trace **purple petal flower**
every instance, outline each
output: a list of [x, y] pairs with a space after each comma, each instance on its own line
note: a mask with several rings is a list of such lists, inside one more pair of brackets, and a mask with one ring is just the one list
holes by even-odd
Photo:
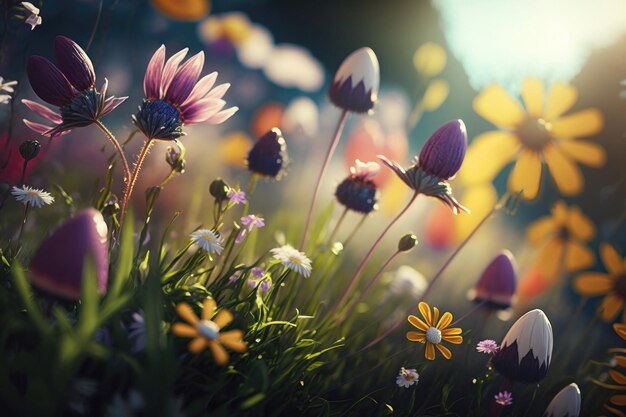
[[147, 67], [144, 82], [144, 93], [146, 98], [151, 99], [156, 99], [160, 98], [160, 85], [165, 59], [166, 48], [162, 44], [153, 55]]
[[235, 240], [235, 243], [239, 245], [240, 244], [244, 241], [248, 231], [247, 229], [241, 229], [237, 236]]
[[479, 342], [478, 343], [476, 349], [479, 353], [493, 354], [497, 351], [499, 347], [498, 344], [493, 340], [487, 339]]
[[174, 103], [182, 103], [186, 100], [193, 89], [198, 79], [204, 64], [204, 52], [200, 52], [185, 62], [180, 68], [175, 75], [170, 86], [164, 96], [164, 100]]
[[94, 86], [96, 78], [95, 72], [91, 61], [85, 52], [80, 46], [70, 39], [64, 36], [57, 36], [55, 39], [54, 49], [57, 62], [59, 67], [71, 84], [79, 91], [86, 90]]
[[54, 64], [44, 57], [33, 55], [28, 59], [27, 68], [27, 72], [30, 83], [35, 93], [43, 100], [51, 104], [62, 107], [71, 101], [74, 95], [71, 84], [64, 75]]
[[464, 122], [459, 119], [448, 122], [440, 127], [428, 140], [422, 149], [419, 156], [419, 165], [426, 171], [438, 177], [446, 180], [452, 178], [459, 170], [463, 162], [467, 147], [467, 134]]
[[253, 277], [258, 279], [263, 278], [263, 277], [265, 274], [265, 272], [263, 268], [259, 267], [254, 267], [253, 269], [252, 267], [251, 273]]
[[505, 250], [495, 257], [482, 274], [474, 289], [470, 291], [470, 298], [477, 303], [485, 303], [486, 307], [499, 310], [509, 308], [512, 304], [513, 299], [516, 289], [516, 271], [515, 260], [513, 256], [510, 252]]
[[32, 283], [43, 290], [59, 297], [74, 300], [80, 298], [82, 285], [83, 268], [87, 256], [91, 256], [95, 264], [99, 292], [102, 294], [106, 291], [108, 275], [108, 260], [107, 227], [102, 214], [93, 208], [89, 208], [80, 212], [73, 218], [67, 221], [42, 243], [34, 256], [29, 268]]
[[245, 204], [247, 201], [245, 192], [240, 190], [231, 189], [228, 193], [228, 197], [230, 202], [236, 205], [239, 204]]
[[511, 392], [507, 391], [502, 391], [495, 395], [494, 398], [496, 402], [497, 403], [503, 406], [507, 406], [512, 404], [513, 402], [513, 397]]
[[267, 279], [264, 279], [264, 280], [260, 282], [259, 289], [264, 293], [268, 292], [271, 288], [272, 284], [271, 280]]
[[264, 219], [253, 214], [242, 217], [240, 220], [241, 220], [242, 225], [247, 226], [249, 231], [251, 231], [255, 228], [261, 228], [265, 226]]

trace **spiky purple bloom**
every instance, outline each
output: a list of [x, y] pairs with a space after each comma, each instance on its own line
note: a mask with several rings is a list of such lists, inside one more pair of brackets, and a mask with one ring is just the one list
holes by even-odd
[[259, 138], [248, 154], [247, 161], [248, 169], [252, 172], [259, 175], [271, 178], [278, 179], [284, 174], [288, 161], [287, 147], [281, 131], [277, 128], [273, 128]]
[[494, 354], [499, 348], [498, 344], [495, 341], [490, 339], [486, 339], [481, 341], [477, 343], [476, 350], [481, 353], [492, 354]]
[[252, 276], [257, 279], [263, 278], [263, 277], [265, 274], [265, 272], [263, 268], [259, 267], [253, 267], [251, 271]]
[[330, 100], [337, 106], [345, 110], [358, 113], [365, 113], [372, 109], [377, 99], [378, 92], [380, 81], [380, 73], [378, 60], [373, 50], [367, 47], [363, 47], [351, 53], [342, 63], [336, 73], [328, 93]]
[[513, 324], [501, 342], [500, 349], [492, 356], [492, 364], [499, 373], [514, 381], [533, 383], [541, 381], [547, 374], [551, 361], [553, 342], [552, 326], [545, 314], [539, 308], [526, 313]]
[[513, 397], [511, 392], [507, 391], [503, 391], [501, 392], [500, 392], [494, 396], [495, 402], [503, 406], [507, 406], [512, 404], [513, 402]]
[[75, 300], [81, 297], [83, 270], [86, 258], [90, 256], [94, 263], [98, 284], [98, 290], [102, 294], [106, 291], [108, 276], [108, 259], [107, 226], [101, 213], [93, 208], [89, 208], [80, 212], [73, 218], [67, 221], [42, 243], [29, 265], [31, 283], [50, 294], [66, 299]]
[[581, 393], [579, 388], [576, 383], [572, 383], [567, 386], [557, 393], [544, 412], [543, 417], [578, 417], [580, 413], [581, 403]]
[[52, 123], [52, 126], [33, 122], [23, 119], [24, 123], [32, 130], [42, 135], [51, 137], [59, 135], [74, 128], [87, 126], [99, 120], [125, 101], [127, 97], [116, 98], [112, 96], [107, 98], [106, 94], [108, 83], [106, 77], [100, 91], [95, 87], [96, 77], [91, 61], [83, 49], [72, 40], [64, 36], [56, 36], [54, 47], [57, 66], [44, 57], [34, 55], [29, 58], [27, 65], [28, 78], [35, 93], [43, 100], [50, 104], [59, 107], [59, 113], [47, 107], [27, 99], [21, 100], [30, 110]]
[[439, 128], [426, 142], [419, 155], [419, 164], [425, 171], [443, 179], [447, 180], [455, 176], [463, 162], [467, 147], [467, 133], [465, 125], [462, 120], [459, 119], [450, 121]]
[[227, 83], [213, 87], [217, 78], [217, 71], [199, 79], [204, 63], [204, 52], [198, 53], [180, 65], [188, 52], [188, 48], [183, 49], [165, 61], [166, 49], [163, 44], [154, 54], [148, 64], [144, 80], [144, 90], [145, 98], [133, 118], [133, 122], [148, 139], [175, 140], [184, 134], [182, 126], [200, 123], [217, 124], [223, 123], [237, 111], [237, 106], [222, 110], [226, 103], [222, 98], [231, 85]]
[[377, 198], [376, 200], [377, 187], [372, 178], [377, 174], [380, 169], [380, 165], [374, 162], [364, 163], [356, 159], [355, 166], [351, 167], [349, 176], [342, 181], [336, 188], [335, 195], [338, 201], [343, 205], [349, 209], [360, 213], [367, 214], [371, 212], [377, 208]]
[[258, 216], [253, 214], [242, 217], [240, 220], [242, 224], [243, 225], [247, 227], [249, 231], [251, 231], [255, 228], [261, 228], [265, 226], [264, 219], [264, 218]]
[[246, 194], [245, 192], [240, 190], [230, 189], [228, 193], [228, 198], [231, 203], [236, 205], [239, 204], [245, 204], [247, 201]]
[[483, 272], [474, 289], [470, 291], [470, 298], [477, 303], [483, 303], [486, 307], [499, 310], [511, 307], [516, 289], [516, 265], [514, 257], [508, 250], [504, 250], [497, 256], [492, 261]]

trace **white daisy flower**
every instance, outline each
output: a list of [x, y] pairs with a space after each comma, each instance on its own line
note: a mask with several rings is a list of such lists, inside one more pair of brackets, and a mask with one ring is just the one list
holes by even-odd
[[417, 383], [419, 379], [419, 375], [415, 369], [405, 369], [403, 366], [400, 370], [399, 374], [396, 379], [396, 384], [400, 387], [408, 388], [410, 386]]
[[221, 254], [224, 248], [222, 245], [222, 240], [218, 233], [208, 229], [201, 229], [196, 231], [191, 234], [191, 241], [202, 249], [210, 253]]
[[278, 248], [271, 249], [271, 252], [274, 258], [281, 262], [284, 266], [293, 271], [300, 274], [306, 278], [310, 276], [312, 268], [311, 261], [306, 255], [305, 253], [301, 252], [289, 245], [285, 245]]
[[32, 30], [37, 26], [42, 23], [42, 19], [39, 15], [40, 9], [35, 6], [29, 2], [21, 2], [22, 6], [31, 14], [25, 19], [25, 23], [30, 25]]
[[18, 84], [18, 81], [7, 81], [5, 82], [4, 78], [0, 76], [0, 91], [5, 91], [9, 93], [13, 93], [14, 91], [13, 86]]
[[0, 104], [8, 104], [10, 101], [12, 97], [10, 95], [6, 94], [0, 94]]
[[33, 206], [39, 208], [45, 205], [49, 205], [54, 202], [54, 198], [49, 193], [42, 190], [35, 189], [25, 185], [21, 188], [13, 187], [11, 192], [12, 194], [18, 202], [22, 202], [24, 205], [28, 205]]

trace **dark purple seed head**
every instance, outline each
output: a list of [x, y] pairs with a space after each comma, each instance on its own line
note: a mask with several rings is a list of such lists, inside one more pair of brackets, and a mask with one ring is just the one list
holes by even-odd
[[422, 149], [419, 156], [419, 166], [426, 171], [442, 179], [448, 179], [453, 177], [459, 170], [463, 162], [467, 147], [467, 134], [465, 125], [463, 121], [459, 119], [450, 121], [439, 128], [428, 140]]
[[273, 178], [279, 178], [284, 171], [288, 161], [287, 146], [279, 128], [272, 128], [260, 138], [258, 140], [250, 151], [247, 158], [248, 168], [250, 171], [262, 176]]
[[516, 290], [516, 271], [515, 260], [513, 256], [510, 252], [505, 250], [495, 257], [482, 274], [474, 289], [474, 301], [479, 302], [485, 302], [487, 307], [498, 309], [505, 309], [510, 307]]

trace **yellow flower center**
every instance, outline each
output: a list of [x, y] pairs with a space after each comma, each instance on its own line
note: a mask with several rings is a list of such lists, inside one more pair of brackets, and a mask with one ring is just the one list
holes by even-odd
[[616, 277], [613, 284], [615, 293], [621, 297], [621, 298], [626, 300], [626, 274], [624, 274], [617, 277]]
[[519, 138], [523, 146], [533, 150], [540, 151], [554, 139], [550, 132], [551, 130], [551, 124], [540, 118], [528, 117], [517, 129], [515, 133]]
[[214, 237], [209, 234], [203, 234], [202, 237], [206, 240], [210, 242], [214, 240]]
[[299, 265], [302, 265], [302, 263], [300, 259], [293, 257], [289, 257], [289, 260]]
[[426, 340], [431, 343], [435, 344], [439, 344], [442, 340], [442, 334], [440, 330], [434, 327], [431, 327], [427, 329], [426, 334]]
[[31, 197], [38, 197], [38, 193], [35, 191], [29, 190], [31, 191], [26, 191], [26, 194]]

